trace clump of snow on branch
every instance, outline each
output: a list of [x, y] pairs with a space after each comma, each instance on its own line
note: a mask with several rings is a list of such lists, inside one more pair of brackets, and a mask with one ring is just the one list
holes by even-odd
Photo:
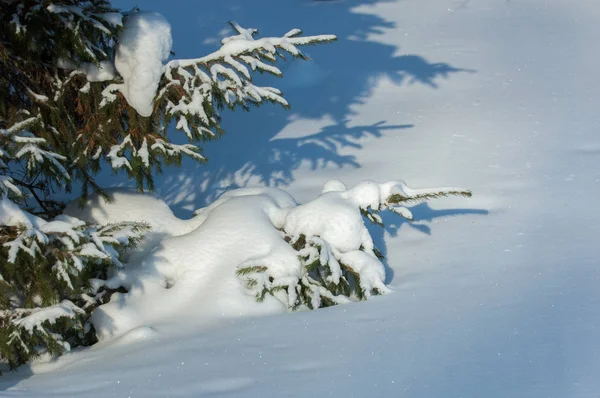
[[[162, 126], [158, 135], [148, 135], [142, 138], [135, 128], [131, 134], [124, 135], [108, 148], [100, 148], [93, 156], [93, 160], [102, 155], [107, 157], [113, 169], [123, 169], [133, 175], [157, 165], [157, 159], [161, 157], [178, 162], [184, 155], [200, 162], [205, 162], [196, 141], [214, 139], [223, 133], [220, 123], [219, 110], [225, 107], [233, 109], [238, 106], [248, 109], [252, 105], [270, 102], [287, 107], [288, 103], [277, 88], [254, 85], [252, 81], [253, 71], [264, 72], [280, 76], [281, 72], [274, 64], [284, 53], [307, 60], [298, 47], [337, 39], [332, 35], [323, 35], [302, 37], [300, 30], [294, 29], [281, 37], [257, 38], [258, 30], [246, 29], [233, 22], [231, 24], [235, 34], [222, 40], [222, 47], [213, 53], [200, 58], [171, 60], [166, 65], [162, 63], [169, 57], [172, 43], [169, 24], [160, 14], [138, 11], [127, 15], [116, 49], [115, 67], [123, 82], [118, 81], [119, 77], [103, 88], [99, 107], [105, 109], [117, 101], [119, 91], [137, 115], [151, 117], [156, 124]], [[95, 66], [83, 64], [73, 71], [85, 74], [89, 81], [104, 81], [110, 78], [112, 70], [106, 65]], [[172, 120], [176, 129], [185, 133], [190, 143], [184, 144], [173, 144], [163, 132]], [[87, 92], [91, 86], [87, 85], [81, 91]]]
[[126, 19], [125, 26], [119, 38], [115, 59], [115, 67], [125, 82], [118, 88], [132, 107], [142, 116], [147, 117], [151, 115], [153, 110], [153, 103], [157, 88], [164, 70], [163, 62], [169, 57], [172, 45], [171, 26], [163, 16], [154, 12], [140, 12], [133, 13]]
[[19, 231], [13, 238], [2, 245], [9, 249], [7, 261], [13, 264], [21, 251], [32, 257], [47, 255], [41, 248], [55, 240], [60, 242], [64, 246], [62, 260], [57, 259], [53, 266], [59, 274], [60, 278], [70, 285], [69, 273], [75, 275], [81, 270], [82, 258], [102, 260], [109, 259], [117, 265], [121, 265], [115, 247], [128, 245], [140, 237], [148, 229], [144, 223], [136, 222], [129, 222], [100, 226], [87, 223], [77, 218], [65, 215], [61, 215], [50, 221], [46, 221], [25, 211], [5, 196], [0, 201], [0, 227], [14, 227]]
[[30, 311], [27, 316], [22, 317], [14, 321], [14, 325], [22, 328], [29, 333], [33, 333], [37, 330], [42, 330], [43, 326], [42, 326], [45, 322], [54, 323], [59, 319], [64, 317], [74, 319], [80, 314], [85, 312], [70, 301], [66, 300], [56, 305], [43, 308], [36, 308]]
[[74, 71], [78, 73], [84, 74], [89, 82], [101, 82], [113, 80], [116, 76], [116, 72], [114, 64], [110, 61], [106, 60], [100, 61], [97, 63], [83, 62], [78, 65], [72, 62], [65, 60], [60, 60], [57, 65], [59, 68]]
[[189, 220], [180, 220], [167, 211], [165, 204], [152, 203], [155, 199], [144, 201], [139, 194], [120, 193], [112, 196], [114, 203], [92, 200], [99, 208], [87, 213], [92, 221], [125, 221], [128, 213], [122, 210], [132, 206], [127, 202], [144, 203], [144, 208], [170, 236], [136, 256], [136, 262], [115, 273], [113, 278], [103, 282], [109, 289], [124, 285], [129, 292], [118, 295], [113, 301], [98, 308], [91, 318], [100, 339], [122, 334], [144, 325], [175, 325], [180, 318], [204, 320], [216, 317], [281, 312], [306, 308], [312, 309], [366, 299], [373, 295], [389, 292], [381, 253], [375, 248], [361, 213], [370, 214], [434, 196], [457, 194], [470, 197], [470, 192], [459, 188], [412, 190], [399, 180], [383, 184], [367, 181], [347, 190], [343, 183], [334, 181], [327, 184], [322, 194], [312, 201], [300, 205], [286, 192], [273, 188], [244, 188], [228, 192], [211, 205], [196, 212], [196, 216]]
[[115, 67], [124, 80], [124, 84], [110, 84], [103, 92], [103, 106], [117, 99], [114, 91], [121, 91], [131, 106], [142, 116], [151, 116], [153, 109], [154, 101], [166, 101], [165, 115], [176, 120], [176, 128], [185, 132], [190, 139], [211, 138], [220, 130], [218, 126], [219, 118], [215, 108], [226, 106], [232, 108], [239, 105], [247, 109], [250, 104], [259, 104], [266, 101], [288, 106], [280, 91], [272, 87], [264, 87], [253, 85], [251, 75], [253, 71], [265, 72], [280, 76], [281, 72], [273, 63], [285, 52], [295, 57], [307, 59], [297, 47], [336, 40], [334, 35], [322, 35], [302, 37], [300, 29], [294, 29], [281, 37], [268, 37], [257, 39], [258, 30], [244, 28], [234, 22], [230, 23], [236, 34], [222, 40], [222, 47], [214, 53], [200, 58], [173, 60], [163, 65], [171, 50], [170, 25], [160, 14], [147, 12], [137, 12], [130, 15], [120, 36], [116, 54]]

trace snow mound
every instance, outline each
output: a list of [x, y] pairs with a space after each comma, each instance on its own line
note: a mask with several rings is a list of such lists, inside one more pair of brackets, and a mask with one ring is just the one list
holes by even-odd
[[159, 13], [140, 11], [129, 16], [125, 22], [125, 26], [120, 36], [115, 58], [115, 67], [125, 82], [120, 89], [129, 104], [142, 116], [147, 117], [152, 114], [153, 102], [159, 82], [164, 70], [163, 62], [169, 57], [172, 45], [171, 27], [167, 20]]
[[142, 327], [135, 328], [131, 330], [113, 342], [113, 345], [129, 345], [145, 341], [151, 340], [156, 338], [158, 334], [154, 328], [146, 326], [140, 326]]
[[305, 308], [315, 308], [366, 299], [372, 294], [381, 294], [390, 291], [385, 284], [386, 272], [380, 256], [364, 223], [363, 215], [370, 213], [375, 218], [378, 211], [389, 209], [394, 195], [401, 199], [420, 198], [431, 192], [437, 195], [469, 193], [457, 188], [438, 190], [410, 190], [401, 180], [381, 184], [367, 180], [348, 190], [339, 180], [326, 183], [322, 194], [312, 201], [298, 205], [291, 195], [277, 188], [244, 188], [227, 192], [208, 207], [198, 210], [191, 220], [181, 220], [174, 216], [166, 204], [157, 198], [133, 192], [110, 191], [111, 204], [97, 198], [89, 201], [84, 211], [70, 205], [66, 213], [98, 223], [103, 223], [144, 220], [164, 235], [144, 246], [139, 253], [133, 255], [129, 266], [118, 270], [108, 281], [100, 282], [113, 289], [124, 286], [128, 292], [113, 295], [111, 301], [97, 309], [91, 318], [99, 338], [106, 339], [121, 336], [133, 329], [148, 326], [160, 331], [166, 329], [207, 325], [220, 318], [276, 313]]
[[[147, 251], [146, 257], [117, 274], [106, 283], [111, 287], [123, 285], [130, 291], [126, 294], [115, 294], [110, 302], [98, 308], [91, 318], [100, 339], [121, 335], [140, 326], [151, 325], [160, 331], [170, 326], [178, 328], [185, 324], [210, 323], [214, 318], [284, 312], [286, 307], [272, 298], [260, 304], [248, 293], [236, 275], [236, 267], [249, 259], [265, 257], [277, 258], [282, 268], [299, 268], [298, 260], [294, 251], [282, 238], [268, 214], [272, 214], [274, 219], [286, 210], [279, 207], [267, 190], [250, 195], [230, 195], [220, 200], [218, 204], [208, 207], [196, 218], [198, 226], [193, 231], [166, 239]], [[115, 196], [115, 201], [108, 205], [118, 209], [120, 205], [119, 196]], [[173, 220], [175, 225], [180, 225], [181, 221]], [[123, 196], [125, 208], [129, 205]], [[147, 209], [152, 212], [147, 201]], [[161, 209], [165, 204], [157, 204]]]
[[101, 225], [126, 221], [144, 222], [150, 225], [152, 233], [157, 233], [171, 235], [176, 235], [188, 232], [184, 221], [176, 217], [165, 202], [150, 194], [143, 194], [132, 190], [119, 188], [105, 189], [105, 193], [110, 197], [108, 201], [95, 193], [89, 196], [83, 207], [76, 201], [69, 203], [63, 213], [87, 222]]

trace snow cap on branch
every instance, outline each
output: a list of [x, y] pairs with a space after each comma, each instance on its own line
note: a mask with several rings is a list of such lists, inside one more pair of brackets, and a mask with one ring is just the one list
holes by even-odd
[[125, 22], [124, 28], [120, 36], [115, 59], [115, 67], [124, 80], [124, 84], [120, 89], [129, 104], [142, 116], [147, 117], [152, 114], [154, 96], [164, 70], [163, 62], [169, 57], [172, 45], [171, 27], [167, 20], [159, 13], [141, 11], [129, 15]]
[[257, 38], [258, 30], [244, 28], [232, 21], [230, 24], [236, 34], [222, 40], [222, 47], [216, 51], [201, 58], [172, 60], [168, 62], [165, 68], [165, 79], [157, 98], [166, 98], [166, 114], [178, 120], [176, 128], [185, 132], [188, 137], [210, 139], [220, 132], [218, 109], [225, 107], [233, 109], [238, 106], [248, 109], [250, 105], [258, 105], [265, 102], [275, 103], [285, 107], [289, 106], [281, 91], [273, 87], [256, 86], [252, 81], [252, 71], [266, 72], [278, 76], [283, 74], [274, 64], [279, 56], [283, 59], [283, 52], [302, 59], [307, 59], [300, 50], [299, 46], [335, 41], [336, 37], [332, 35], [300, 36], [302, 32], [298, 29], [294, 29], [281, 37], [269, 37]]

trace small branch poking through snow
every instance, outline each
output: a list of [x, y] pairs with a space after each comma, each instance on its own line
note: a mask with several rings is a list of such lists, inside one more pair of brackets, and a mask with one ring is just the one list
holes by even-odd
[[439, 188], [435, 189], [408, 189], [404, 190], [404, 193], [394, 193], [388, 198], [387, 202], [391, 204], [406, 203], [425, 201], [430, 199], [434, 199], [451, 196], [456, 196], [471, 197], [472, 195], [471, 191], [458, 188]]

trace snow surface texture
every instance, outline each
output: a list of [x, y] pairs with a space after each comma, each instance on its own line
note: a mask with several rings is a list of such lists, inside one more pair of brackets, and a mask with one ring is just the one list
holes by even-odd
[[172, 44], [171, 27], [168, 21], [160, 14], [153, 12], [140, 11], [129, 15], [122, 32], [119, 36], [119, 44], [117, 48], [115, 59], [115, 66], [124, 81], [120, 89], [129, 104], [142, 116], [147, 117], [152, 114], [154, 96], [164, 70], [163, 61], [167, 60], [170, 54]]
[[[600, 392], [600, 281], [599, 138], [598, 134], [600, 2], [564, 0], [293, 1], [212, 2], [182, 1], [174, 8], [171, 2], [147, 0], [143, 6], [163, 13], [172, 23], [178, 56], [193, 56], [215, 48], [207, 41], [230, 19], [260, 27], [266, 34], [300, 26], [308, 31], [337, 33], [340, 41], [326, 48], [310, 48], [311, 63], [291, 63], [279, 85], [293, 107], [288, 113], [269, 108], [224, 115], [228, 135], [204, 151], [210, 162], [202, 169], [188, 163], [183, 170], [166, 171], [156, 182], [157, 194], [182, 218], [230, 185], [280, 183], [302, 203], [317, 195], [327, 180], [340, 179], [351, 185], [368, 178], [387, 180], [399, 175], [422, 186], [448, 181], [472, 188], [477, 194], [468, 201], [450, 198], [411, 207], [417, 223], [384, 216], [387, 229], [370, 228], [375, 243], [389, 258], [388, 277], [394, 292], [362, 303], [288, 315], [226, 321], [206, 332], [171, 337], [140, 328], [126, 344], [69, 354], [52, 364], [23, 368], [0, 379], [1, 394], [11, 397], [188, 396], [266, 397], [346, 396], [419, 398], [474, 397], [499, 398], [593, 398]], [[121, 0], [113, 3], [128, 10], [140, 1]], [[198, 38], [207, 39], [206, 51], [198, 49]], [[106, 183], [125, 183], [110, 174]], [[472, 69], [476, 73], [456, 72], [451, 69]], [[313, 67], [324, 73], [315, 77]]]

